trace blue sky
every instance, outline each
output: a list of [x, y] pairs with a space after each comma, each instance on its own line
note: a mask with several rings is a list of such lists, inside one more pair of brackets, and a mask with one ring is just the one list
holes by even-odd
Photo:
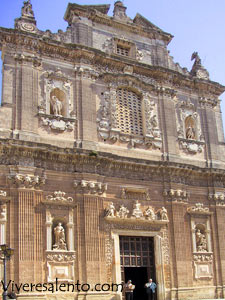
[[[209, 72], [211, 80], [218, 82], [225, 85], [225, 11], [225, 0], [135, 0], [124, 0], [124, 5], [127, 6], [127, 13], [129, 17], [133, 18], [137, 12], [165, 31], [171, 33], [174, 37], [169, 46], [170, 54], [174, 57], [174, 61], [179, 63], [182, 67], [186, 67], [190, 70], [193, 62], [191, 62], [191, 55], [194, 51], [198, 51], [204, 65]], [[31, 0], [37, 23], [38, 28], [42, 30], [50, 29], [53, 32], [57, 32], [59, 28], [65, 30], [67, 24], [63, 19], [68, 3], [74, 1], [61, 0]], [[0, 0], [0, 27], [14, 28], [14, 19], [20, 16], [23, 0]], [[88, 0], [74, 2], [78, 4], [111, 4], [110, 14], [112, 14], [112, 10], [115, 2], [111, 0]], [[221, 106], [223, 114], [223, 121], [225, 126], [225, 93], [220, 98], [222, 102]]]

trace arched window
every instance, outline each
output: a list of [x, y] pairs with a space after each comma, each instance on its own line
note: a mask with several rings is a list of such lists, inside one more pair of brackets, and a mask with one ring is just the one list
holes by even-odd
[[142, 104], [141, 97], [134, 92], [128, 89], [124, 88], [121, 88], [117, 89], [117, 116], [116, 114], [117, 122], [117, 126], [121, 131], [123, 133], [128, 134], [139, 135], [143, 135], [143, 131], [142, 110]]
[[195, 120], [191, 117], [193, 116], [188, 116], [185, 120], [185, 131], [186, 139], [196, 139], [196, 131]]

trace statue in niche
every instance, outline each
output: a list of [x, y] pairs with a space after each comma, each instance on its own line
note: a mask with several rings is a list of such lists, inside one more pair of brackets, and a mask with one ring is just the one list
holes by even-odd
[[56, 250], [67, 250], [67, 248], [65, 238], [65, 231], [62, 225], [62, 223], [58, 223], [58, 225], [54, 228], [55, 244], [53, 245], [53, 249]]
[[61, 101], [55, 96], [52, 96], [51, 98], [51, 102], [53, 110], [54, 115], [58, 116], [62, 115], [62, 110], [63, 106]]
[[129, 211], [126, 207], [124, 207], [123, 203], [120, 207], [119, 211], [117, 213], [117, 217], [122, 218], [127, 218]]
[[166, 221], [168, 221], [168, 217], [167, 210], [165, 207], [162, 207], [161, 211], [160, 209], [160, 219]]
[[197, 229], [196, 234], [196, 242], [197, 252], [207, 252], [207, 243], [205, 234], [202, 233], [200, 229]]
[[34, 17], [34, 13], [32, 9], [32, 3], [31, 5], [30, 0], [26, 1], [24, 1], [24, 6], [22, 8], [22, 16]]
[[195, 135], [194, 128], [190, 126], [189, 126], [186, 131], [186, 138], [189, 139], [195, 139]]
[[112, 201], [109, 205], [109, 206], [106, 212], [106, 216], [109, 217], [115, 217], [115, 207]]
[[133, 207], [132, 216], [130, 217], [139, 219], [142, 218], [143, 218], [143, 213], [141, 209], [140, 210], [141, 203], [140, 203], [137, 201], [136, 201]]

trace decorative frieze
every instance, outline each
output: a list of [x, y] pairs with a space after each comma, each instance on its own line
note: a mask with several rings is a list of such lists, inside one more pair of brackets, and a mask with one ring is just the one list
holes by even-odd
[[46, 178], [45, 176], [31, 175], [28, 174], [26, 175], [21, 174], [17, 173], [18, 174], [10, 175], [8, 176], [8, 180], [10, 184], [11, 185], [20, 188], [32, 188], [39, 189], [45, 184]]
[[189, 193], [184, 190], [179, 190], [181, 189], [177, 190], [172, 189], [168, 190], [165, 190], [163, 193], [163, 195], [167, 197], [167, 199], [173, 202], [186, 203], [189, 201]]
[[66, 252], [68, 253], [55, 253], [55, 250], [54, 253], [47, 253], [47, 257], [46, 257], [48, 261], [55, 262], [65, 262], [74, 261], [76, 258], [76, 256], [74, 252], [70, 253]]
[[169, 221], [167, 211], [165, 207], [163, 207], [157, 211], [151, 206], [145, 207], [146, 208], [141, 208], [141, 204], [137, 201], [133, 204], [133, 208], [131, 212], [129, 211], [127, 207], [124, 206], [124, 204], [120, 205], [119, 209], [117, 211], [112, 201], [108, 206], [108, 207], [105, 211], [105, 219], [108, 220], [115, 221], [119, 221], [138, 222], [136, 221], [155, 223], [168, 223]]
[[79, 181], [80, 180], [74, 180], [74, 188], [79, 192], [94, 194], [96, 194], [101, 195], [107, 191], [107, 183], [98, 182], [92, 181], [83, 180]]

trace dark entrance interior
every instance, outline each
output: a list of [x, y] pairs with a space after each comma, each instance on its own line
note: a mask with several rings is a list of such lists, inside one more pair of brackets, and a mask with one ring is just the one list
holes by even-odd
[[147, 300], [147, 295], [145, 290], [144, 285], [148, 280], [148, 276], [147, 269], [146, 267], [124, 267], [125, 282], [129, 281], [127, 280], [132, 280], [132, 282], [135, 286], [134, 295], [134, 300], [139, 300], [139, 299], [143, 300]]
[[149, 278], [152, 278], [155, 282], [155, 270], [154, 247], [154, 241], [153, 237], [140, 237], [120, 236], [120, 259], [121, 265], [122, 279], [125, 283], [130, 279], [135, 286], [134, 295], [134, 300], [147, 300], [147, 295], [144, 287], [145, 283], [147, 283]]

